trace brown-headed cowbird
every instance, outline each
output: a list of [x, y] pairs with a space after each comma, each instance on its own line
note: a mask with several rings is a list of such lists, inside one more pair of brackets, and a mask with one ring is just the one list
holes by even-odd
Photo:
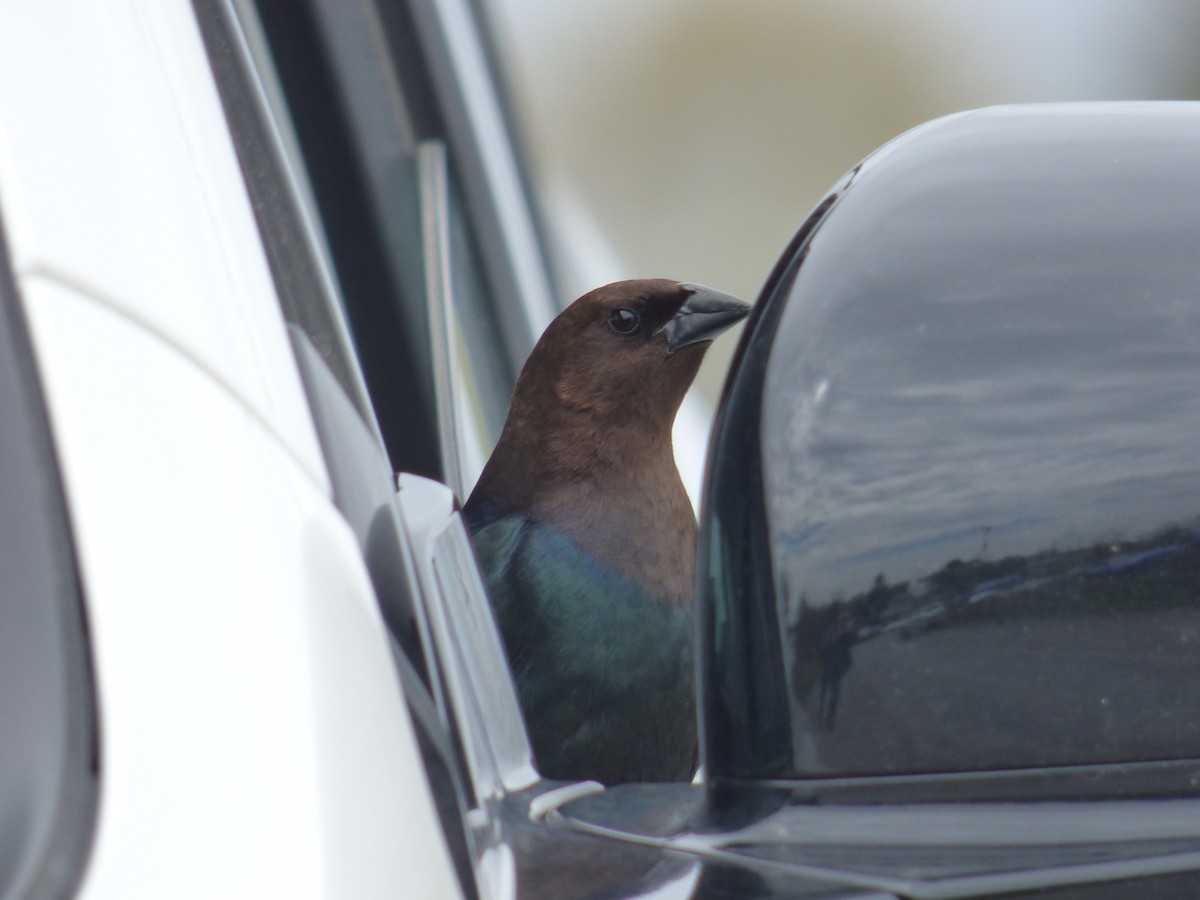
[[633, 280], [606, 285], [579, 298], [552, 322], [534, 349], [518, 379], [503, 432], [464, 510], [490, 590], [541, 774], [554, 779], [594, 779], [604, 782], [690, 780], [697, 758], [692, 636], [696, 519], [675, 464], [671, 435], [674, 417], [712, 338], [748, 314], [747, 303], [704, 287], [667, 280]]

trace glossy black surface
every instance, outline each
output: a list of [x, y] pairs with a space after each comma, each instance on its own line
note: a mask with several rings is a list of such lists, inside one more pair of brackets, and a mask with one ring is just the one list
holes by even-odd
[[1200, 105], [1179, 103], [999, 108], [938, 120], [893, 142], [863, 164], [810, 221], [769, 283], [750, 324], [714, 432], [699, 559], [704, 757], [712, 782], [1019, 769], [1200, 756], [1200, 218]]
[[1194, 870], [1200, 862], [1200, 800], [1071, 802], [974, 804], [959, 803], [823, 806], [791, 805], [753, 825], [721, 837], [707, 852], [739, 859], [749, 864], [772, 863], [796, 869], [843, 873], [857, 885], [909, 896], [956, 896], [1016, 890], [1036, 884], [1049, 885], [1105, 881], [1110, 878]]
[[[725, 834], [705, 830], [705, 792], [701, 786], [677, 784], [626, 784], [571, 802], [557, 816], [578, 838], [609, 839], [607, 843], [657, 854], [657, 863], [633, 880], [626, 869], [624, 881], [613, 894], [591, 893], [593, 883], [580, 879], [571, 882], [571, 896], [632, 896], [685, 897], [695, 900], [729, 900], [736, 898], [840, 898], [862, 900], [894, 896], [880, 893], [853, 872], [815, 872], [802, 867], [758, 857], [727, 845], [737, 841], [738, 830]], [[609, 875], [621, 873], [617, 856], [612, 857]], [[540, 866], [559, 867], [561, 862], [541, 862]]]
[[1200, 883], [1200, 799], [1136, 799], [966, 803], [951, 795], [935, 801], [926, 796], [877, 803], [861, 796], [850, 802], [809, 802], [797, 797], [744, 826], [712, 831], [706, 827], [705, 788], [685, 785], [626, 785], [571, 802], [556, 815], [576, 833], [659, 850], [663, 857], [637, 884], [640, 889], [672, 887], [670, 896], [709, 897], [742, 896], [779, 897], [805, 896], [904, 897], [1019, 896], [1038, 890], [1062, 890], [1062, 896], [1087, 896], [1090, 889], [1109, 897], [1192, 896]]

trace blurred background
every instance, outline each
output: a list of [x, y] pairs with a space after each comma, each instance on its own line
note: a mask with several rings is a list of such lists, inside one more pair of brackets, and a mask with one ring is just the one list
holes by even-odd
[[[827, 190], [863, 156], [913, 126], [947, 113], [999, 103], [1110, 99], [1200, 98], [1200, 5], [1186, 0], [491, 0], [533, 155], [553, 202], [583, 229], [593, 224], [609, 245], [593, 244], [618, 276], [663, 276], [704, 283], [753, 300], [790, 237]], [[711, 392], [733, 341], [724, 341], [703, 376]]]

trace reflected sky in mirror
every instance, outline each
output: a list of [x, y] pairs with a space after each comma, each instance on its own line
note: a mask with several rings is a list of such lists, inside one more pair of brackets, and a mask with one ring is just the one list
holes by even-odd
[[[1061, 163], [1008, 173], [969, 193], [955, 189], [975, 176], [959, 158], [960, 176], [927, 167], [889, 176], [908, 187], [882, 198], [867, 191], [862, 211], [853, 190], [814, 241], [810, 257], [801, 270], [772, 352], [765, 393], [763, 451], [777, 583], [793, 602], [819, 605], [867, 591], [881, 573], [889, 583], [925, 577], [953, 560], [993, 559], [1147, 538], [1169, 526], [1194, 527], [1200, 514], [1200, 301], [1195, 213], [1177, 197], [1146, 203], [1137, 155], [1084, 143], [1063, 147]], [[869, 255], [860, 252], [859, 235], [871, 236]], [[1162, 158], [1146, 177], [1161, 178]]]
[[[1062, 116], [1049, 129], [1036, 110], [1013, 118], [992, 112], [925, 135], [923, 155], [884, 151], [868, 164], [814, 237], [796, 277], [770, 353], [764, 391], [762, 457], [780, 630], [785, 637], [795, 770], [806, 774], [927, 772], [1186, 757], [1200, 752], [1200, 558], [1200, 223], [1185, 184], [1200, 184], [1200, 161], [1173, 116]], [[1194, 108], [1183, 131], [1200, 132]]]

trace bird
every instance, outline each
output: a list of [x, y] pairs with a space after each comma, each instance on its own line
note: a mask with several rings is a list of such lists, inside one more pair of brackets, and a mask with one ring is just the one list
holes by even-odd
[[691, 781], [698, 758], [693, 651], [693, 602], [697, 531], [695, 513], [674, 461], [672, 422], [713, 338], [749, 314], [749, 303], [700, 285], [664, 279], [639, 279], [612, 283], [586, 293], [557, 316], [542, 335], [519, 374], [501, 435], [463, 509], [517, 687], [537, 767], [543, 777], [556, 780], [594, 780], [604, 783]]

